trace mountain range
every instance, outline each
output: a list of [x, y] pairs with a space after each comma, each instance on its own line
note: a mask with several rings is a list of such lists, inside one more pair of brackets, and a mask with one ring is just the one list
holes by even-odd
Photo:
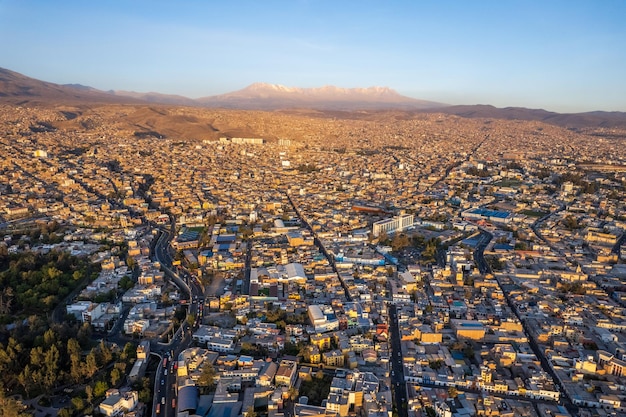
[[466, 118], [477, 118], [539, 121], [568, 128], [602, 127], [607, 128], [626, 128], [626, 112], [605, 112], [601, 111], [570, 114], [564, 114], [535, 109], [516, 107], [498, 108], [488, 105], [468, 105], [454, 106], [406, 97], [387, 87], [347, 88], [328, 86], [317, 88], [301, 88], [262, 83], [255, 83], [241, 90], [225, 94], [194, 99], [176, 95], [161, 94], [156, 92], [142, 93], [127, 91], [104, 91], [78, 84], [67, 84], [63, 85], [42, 81], [5, 69], [0, 68], [0, 102], [7, 102], [20, 105], [31, 104], [60, 104], [101, 103], [144, 104], [148, 103], [181, 106], [189, 106], [251, 110], [267, 110], [312, 109], [322, 111], [380, 111], [397, 110], [411, 112], [425, 112], [450, 114]]

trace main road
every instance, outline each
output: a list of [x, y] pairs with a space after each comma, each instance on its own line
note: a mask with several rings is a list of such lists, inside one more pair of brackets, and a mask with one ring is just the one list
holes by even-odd
[[403, 359], [402, 358], [400, 334], [398, 325], [397, 308], [395, 304], [389, 304], [388, 310], [389, 314], [390, 332], [391, 355], [390, 362], [391, 373], [390, 377], [394, 394], [398, 417], [408, 417], [408, 408], [406, 383], [404, 379]]
[[177, 270], [172, 267], [172, 258], [170, 252], [170, 242], [175, 233], [173, 224], [171, 230], [159, 229], [159, 233], [154, 250], [154, 259], [159, 262], [165, 274], [188, 298], [187, 317], [195, 317], [194, 324], [185, 319], [168, 343], [152, 343], [152, 351], [159, 356], [161, 362], [155, 375], [153, 406], [152, 416], [167, 417], [176, 415], [176, 377], [175, 366], [179, 353], [190, 346], [192, 340], [191, 335], [193, 330], [197, 328], [199, 323], [199, 317], [203, 311], [204, 295], [202, 286], [197, 277], [191, 275], [184, 269]]

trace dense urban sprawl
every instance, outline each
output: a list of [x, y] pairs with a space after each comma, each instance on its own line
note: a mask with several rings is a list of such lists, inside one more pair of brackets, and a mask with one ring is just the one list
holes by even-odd
[[[54, 317], [85, 323], [102, 341], [100, 350], [121, 349], [130, 341], [137, 347], [133, 367], [109, 385], [92, 412], [105, 415], [298, 416], [517, 416], [626, 416], [626, 243], [626, 152], [619, 132], [604, 130], [570, 130], [537, 122], [461, 118], [437, 114], [311, 114], [160, 108], [158, 114], [240, 126], [239, 136], [177, 137], [117, 122], [142, 109], [131, 106], [111, 106], [79, 114], [53, 109], [2, 106], [0, 113], [0, 213], [3, 257], [63, 251], [99, 264], [99, 272], [82, 285], [44, 299]], [[3, 274], [0, 307], [5, 336], [21, 325], [30, 301]], [[22, 370], [12, 387], [27, 405], [29, 380]], [[149, 375], [153, 395], [142, 395], [136, 387]], [[9, 354], [0, 356], [0, 365], [9, 369]], [[2, 338], [2, 353], [10, 349], [8, 338]]]

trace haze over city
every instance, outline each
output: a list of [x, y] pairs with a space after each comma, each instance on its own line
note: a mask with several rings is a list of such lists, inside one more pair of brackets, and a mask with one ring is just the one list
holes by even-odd
[[193, 1], [182, 4], [160, 1], [58, 2], [1, 0], [0, 7], [1, 66], [37, 78], [61, 84], [77, 83], [105, 90], [125, 90], [183, 95], [194, 98], [231, 92], [258, 81], [297, 87], [320, 87], [327, 84], [342, 87], [389, 86], [405, 96], [451, 104], [490, 104], [498, 107], [517, 106], [567, 112], [626, 110], [626, 85], [623, 76], [626, 65], [626, 27], [622, 24], [626, 9], [625, 2], [541, 1], [353, 2], [309, 1], [279, 2], [211, 2]]

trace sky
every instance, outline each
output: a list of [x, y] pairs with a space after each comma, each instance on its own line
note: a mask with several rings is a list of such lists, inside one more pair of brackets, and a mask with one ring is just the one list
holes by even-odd
[[104, 90], [125, 90], [174, 94], [195, 98], [237, 91], [257, 81], [295, 87], [317, 87], [332, 85], [345, 88], [387, 86], [406, 96], [450, 104], [489, 104], [499, 107], [515, 106], [569, 112], [601, 110], [626, 112], [626, 0], [409, 0], [405, 1], [335, 0], [236, 1], [86, 0], [0, 0], [0, 66], [30, 77], [61, 84], [76, 83]]

